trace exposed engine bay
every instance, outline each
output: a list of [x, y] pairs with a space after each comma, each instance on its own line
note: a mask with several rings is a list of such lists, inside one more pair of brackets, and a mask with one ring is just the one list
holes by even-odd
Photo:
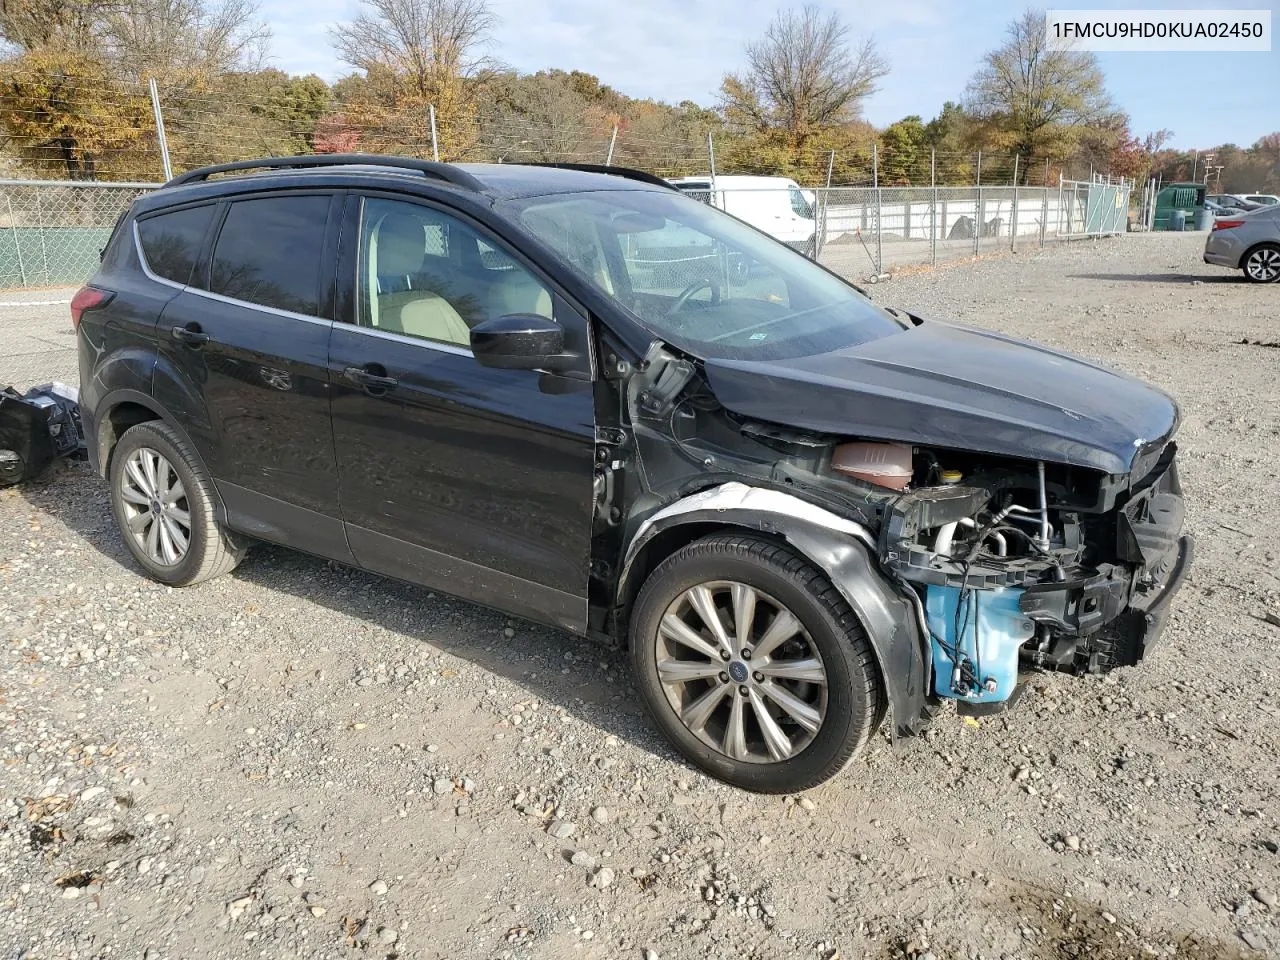
[[1019, 665], [1079, 672], [1099, 672], [1139, 662], [1152, 635], [1144, 611], [1168, 581], [1178, 560], [1183, 508], [1175, 461], [1176, 446], [1171, 443], [1153, 445], [1141, 476], [1113, 478], [1057, 465], [996, 463], [926, 450], [914, 452], [924, 476], [888, 509], [879, 539], [884, 566], [923, 593], [933, 655], [935, 694], [977, 704], [1001, 703], [1015, 694]]
[[[681, 523], [711, 524], [723, 519], [788, 538], [828, 572], [863, 621], [893, 607], [899, 623], [872, 633], [900, 736], [922, 730], [940, 699], [955, 699], [966, 713], [993, 712], [1017, 702], [1022, 670], [1101, 672], [1139, 662], [1160, 633], [1166, 600], [1173, 594], [1190, 560], [1191, 541], [1181, 536], [1183, 505], [1172, 443], [1168, 435], [1138, 445], [1129, 473], [1113, 474], [1071, 464], [795, 429], [736, 415], [719, 403], [697, 364], [656, 345], [644, 362], [614, 376], [631, 430], [604, 437], [597, 476], [597, 535], [604, 555], [612, 544], [621, 567], [599, 564], [600, 585], [616, 617], [626, 604], [628, 585], [643, 577], [647, 546]], [[870, 596], [856, 583], [849, 549], [867, 552], [879, 592]], [[769, 506], [758, 507], [742, 496], [705, 496], [714, 486], [773, 492]], [[810, 505], [828, 517], [815, 525]]]

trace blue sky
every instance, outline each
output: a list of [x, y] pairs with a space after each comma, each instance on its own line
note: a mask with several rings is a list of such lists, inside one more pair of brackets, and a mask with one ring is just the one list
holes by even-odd
[[[649, 0], [628, 4], [583, 0], [490, 0], [500, 22], [488, 53], [511, 66], [529, 72], [548, 67], [586, 70], [625, 94], [677, 102], [688, 98], [712, 106], [722, 73], [740, 66], [743, 43], [760, 35], [778, 8], [775, 0]], [[1114, 100], [1130, 114], [1136, 134], [1167, 127], [1175, 133], [1171, 145], [1190, 149], [1235, 142], [1245, 147], [1280, 126], [1280, 47], [1273, 42], [1272, 53], [1115, 53], [1099, 54]], [[866, 118], [880, 127], [913, 112], [928, 120], [947, 99], [959, 99], [983, 52], [1002, 43], [1008, 22], [1024, 9], [1023, 4], [945, 0], [895, 0], [836, 7], [859, 35], [872, 34], [893, 70], [866, 105]], [[327, 25], [353, 17], [360, 0], [262, 0], [261, 12], [271, 25], [273, 65], [293, 73], [316, 72], [330, 81], [348, 71], [334, 59], [328, 40]], [[1135, 8], [1136, 0], [1060, 0], [1055, 8]], [[1272, 9], [1273, 31], [1280, 30], [1277, 0], [1228, 0], [1231, 9]], [[1160, 6], [1205, 9], [1209, 2], [1162, 0]]]

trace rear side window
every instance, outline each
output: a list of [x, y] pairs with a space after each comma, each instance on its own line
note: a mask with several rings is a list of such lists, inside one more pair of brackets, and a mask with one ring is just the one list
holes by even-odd
[[138, 231], [147, 265], [154, 274], [185, 286], [191, 282], [207, 231], [214, 216], [215, 206], [210, 204], [156, 215], [138, 221]]
[[318, 315], [323, 246], [330, 199], [326, 196], [293, 196], [242, 200], [231, 203], [215, 247], [208, 289], [212, 292], [251, 303], [308, 315]]

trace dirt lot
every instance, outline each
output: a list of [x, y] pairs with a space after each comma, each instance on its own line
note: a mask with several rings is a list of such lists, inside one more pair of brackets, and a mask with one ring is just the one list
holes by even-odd
[[[1041, 676], [1016, 714], [972, 725], [946, 712], [929, 736], [897, 748], [880, 740], [841, 778], [801, 798], [763, 798], [728, 789], [682, 766], [648, 726], [617, 653], [486, 610], [279, 549], [260, 547], [233, 576], [178, 592], [145, 581], [127, 557], [108, 514], [105, 486], [78, 463], [48, 482], [0, 493], [0, 942], [4, 958], [507, 958], [1196, 957], [1280, 956], [1280, 664], [1280, 628], [1261, 619], [1280, 612], [1280, 350], [1240, 341], [1280, 341], [1280, 287], [1257, 288], [1199, 262], [1200, 237], [1157, 234], [1075, 246], [896, 279], [873, 289], [875, 297], [929, 314], [1007, 331], [1102, 360], [1165, 387], [1183, 404], [1182, 465], [1198, 559], [1158, 657], [1102, 680]], [[65, 345], [65, 307], [0, 308], [0, 336], [29, 339], [27, 356], [0, 350], [0, 381], [75, 376]]]

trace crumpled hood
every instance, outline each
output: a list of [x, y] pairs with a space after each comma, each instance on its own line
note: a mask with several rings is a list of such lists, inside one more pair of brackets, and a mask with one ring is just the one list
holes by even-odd
[[1171, 436], [1179, 421], [1178, 409], [1171, 397], [1141, 381], [1065, 354], [994, 333], [928, 321], [901, 332], [827, 354], [769, 361], [707, 360], [705, 366], [711, 388], [725, 408], [741, 416], [813, 431], [972, 451], [1093, 468], [1111, 474], [1127, 474], [1140, 447], [1150, 441]]

